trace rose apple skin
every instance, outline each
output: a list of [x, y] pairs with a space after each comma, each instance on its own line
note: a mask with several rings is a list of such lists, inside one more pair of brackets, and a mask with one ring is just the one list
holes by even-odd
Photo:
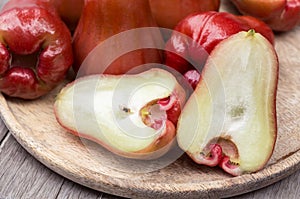
[[67, 25], [71, 31], [71, 32], [75, 31], [77, 25], [81, 15], [84, 3], [84, 0], [50, 0], [54, 6], [57, 11], [59, 15], [62, 19]]
[[209, 0], [211, 1], [203, 0], [150, 0], [150, 4], [152, 12], [153, 15], [158, 25], [159, 26], [163, 28], [174, 29], [174, 28], [179, 22], [190, 14], [197, 12], [214, 11], [218, 11], [220, 6], [220, 0]]
[[288, 31], [292, 29], [300, 23], [300, 0], [269, 0], [265, 1], [259, 0], [231, 0], [240, 12], [246, 15], [250, 15], [260, 19], [267, 23], [273, 30], [278, 31]]
[[273, 18], [268, 19], [270, 20], [266, 20], [266, 22], [273, 30], [278, 31], [288, 31], [292, 29], [300, 23], [300, 0], [287, 0], [286, 3], [286, 5], [281, 15], [277, 15]]
[[[95, 47], [114, 35], [130, 30], [147, 27], [157, 27], [155, 22], [151, 14], [150, 6], [148, 0], [141, 0], [137, 1], [133, 0], [85, 0], [83, 11], [78, 25], [75, 31], [74, 36], [73, 45], [75, 61], [74, 66], [76, 73], [87, 56]], [[106, 68], [96, 68], [96, 72], [86, 72], [81, 68], [81, 72], [85, 75], [97, 73], [102, 73], [102, 69], [105, 74], [123, 74], [138, 66], [149, 63], [162, 63], [162, 54], [160, 50], [156, 49], [138, 49], [121, 56]], [[131, 42], [141, 42], [142, 38], [127, 38], [128, 42], [127, 45]], [[163, 41], [160, 31], [158, 29], [157, 35], [153, 36], [153, 40], [157, 38]], [[116, 46], [121, 45], [116, 40]], [[102, 64], [96, 63], [99, 65], [103, 66]]]
[[53, 5], [51, 1], [53, 0], [10, 0], [2, 7], [1, 12], [5, 12], [4, 11], [16, 8], [21, 8], [31, 6], [37, 6], [46, 10], [49, 12], [51, 12], [51, 14], [56, 15], [58, 14], [56, 9]]
[[13, 7], [17, 7], [22, 8], [24, 5], [35, 4], [46, 9], [56, 15], [57, 15], [62, 19], [72, 33], [74, 31], [76, 27], [82, 12], [82, 9], [84, 4], [84, 0], [12, 0], [8, 2], [10, 3], [5, 4], [5, 5], [2, 10], [6, 10], [11, 8]]
[[261, 19], [267, 19], [281, 14], [282, 11], [286, 4], [286, 0], [231, 0], [237, 7], [239, 10], [249, 15], [257, 17]]
[[35, 0], [12, 0], [7, 3], [2, 10], [0, 16], [0, 55], [1, 61], [0, 70], [1, 74], [0, 83], [0, 90], [7, 95], [27, 99], [35, 99], [49, 92], [55, 87], [64, 79], [67, 72], [72, 65], [73, 59], [71, 40], [71, 36], [69, 31], [56, 13], [54, 8], [46, 2], [41, 3]]
[[[186, 95], [185, 91], [180, 85], [172, 74], [162, 69], [152, 69], [135, 75], [131, 74], [115, 75], [102, 74], [86, 76], [78, 79], [64, 87], [57, 97], [54, 106], [56, 118], [60, 125], [73, 134], [96, 142], [115, 154], [128, 158], [139, 159], [152, 159], [157, 158], [165, 154], [176, 142], [176, 130], [174, 122], [177, 122], [181, 109], [185, 103]], [[88, 103], [93, 104], [91, 109], [83, 101], [87, 102], [91, 100], [98, 103]]]
[[[257, 32], [261, 32], [272, 44], [274, 41], [274, 35], [271, 29], [266, 24], [260, 21], [253, 24], [256, 27], [251, 27], [253, 23], [249, 24], [249, 21], [258, 21], [257, 19], [253, 18], [245, 20], [246, 17], [239, 17], [230, 13], [209, 11], [210, 12], [198, 13], [192, 14], [184, 19], [176, 26], [172, 35], [166, 45], [166, 49], [165, 54], [166, 58], [165, 63], [172, 68], [183, 74], [190, 70], [196, 69], [200, 72], [208, 56], [215, 46], [228, 37], [240, 31], [247, 30], [254, 28]], [[183, 34], [187, 36], [187, 37], [181, 35]]]

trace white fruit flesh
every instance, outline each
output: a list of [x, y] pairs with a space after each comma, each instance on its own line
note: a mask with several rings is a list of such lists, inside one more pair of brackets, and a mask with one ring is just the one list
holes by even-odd
[[245, 172], [251, 172], [259, 170], [266, 164], [272, 153], [276, 139], [276, 110], [275, 106], [276, 90], [278, 71], [278, 62], [275, 50], [267, 40], [259, 34], [250, 31], [248, 32], [241, 32], [231, 37], [216, 47], [203, 70], [202, 77], [198, 86], [184, 108], [178, 122], [177, 139], [180, 147], [186, 151], [196, 162], [201, 163], [203, 158], [207, 152], [207, 144], [212, 140], [216, 138], [222, 138], [222, 140], [229, 140], [234, 143], [237, 150], [237, 154], [232, 150], [223, 150], [223, 156], [229, 156], [231, 162], [236, 163], [235, 170], [231, 174], [238, 175]]
[[[167, 71], [160, 69], [152, 69], [143, 73], [136, 75], [125, 75], [121, 76], [105, 75], [96, 75], [79, 79], [64, 88], [57, 97], [55, 104], [56, 117], [61, 125], [73, 132], [78, 132], [83, 137], [91, 138], [100, 142], [113, 151], [120, 151], [124, 154], [142, 150], [154, 142], [165, 130], [166, 112], [157, 110], [155, 102], [173, 95], [185, 95], [185, 92], [174, 77]], [[146, 125], [143, 120], [143, 114], [149, 114], [142, 111], [147, 111], [146, 106], [154, 110], [154, 119], [162, 120], [163, 124], [156, 129]], [[92, 104], [87, 103], [92, 102]]]

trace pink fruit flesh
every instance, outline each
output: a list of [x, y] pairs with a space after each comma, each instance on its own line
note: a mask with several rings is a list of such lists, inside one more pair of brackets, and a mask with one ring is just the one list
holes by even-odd
[[241, 174], [242, 172], [239, 167], [239, 163], [238, 163], [232, 160], [238, 160], [238, 150], [236, 146], [230, 139], [231, 138], [225, 138], [219, 137], [211, 140], [208, 144], [199, 155], [194, 155], [192, 156], [195, 162], [212, 167], [219, 165], [224, 171], [234, 176], [242, 175]]
[[167, 119], [173, 123], [176, 127], [178, 120], [179, 116], [180, 116], [183, 105], [183, 101], [185, 101], [178, 96], [179, 95], [173, 94], [167, 98], [159, 100], [157, 103], [158, 103], [161, 109], [161, 110], [165, 110], [167, 115]]
[[171, 95], [171, 96], [152, 102], [148, 104], [141, 110], [140, 114], [142, 118], [144, 123], [148, 126], [157, 130], [161, 128], [166, 120], [167, 120], [171, 121], [175, 126], [176, 124], [181, 111], [181, 106], [179, 100], [175, 94]]
[[160, 110], [159, 105], [158, 107], [157, 103], [152, 103], [147, 105], [141, 110], [140, 114], [143, 121], [145, 125], [152, 128], [156, 130], [161, 129], [164, 124], [167, 118], [166, 113]]
[[193, 156], [193, 160], [199, 164], [207, 165], [208, 166], [212, 167], [217, 166], [222, 159], [222, 149], [220, 145], [216, 144], [210, 144], [208, 148], [208, 153], [202, 152], [197, 157]]
[[163, 110], [167, 110], [171, 109], [176, 101], [176, 97], [173, 95], [171, 96], [170, 96], [166, 98], [158, 100], [157, 104], [159, 104], [162, 111]]
[[224, 156], [220, 163], [219, 164], [220, 167], [226, 172], [234, 176], [238, 176], [242, 174], [242, 172], [239, 167], [239, 164], [237, 163], [231, 162], [229, 157], [228, 156]]

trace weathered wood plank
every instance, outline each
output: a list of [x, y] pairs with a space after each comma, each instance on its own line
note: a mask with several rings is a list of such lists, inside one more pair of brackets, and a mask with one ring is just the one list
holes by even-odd
[[5, 135], [7, 135], [8, 130], [3, 121], [0, 119], [0, 145], [3, 139], [4, 139]]
[[0, 7], [1, 9], [8, 0], [1, 0], [0, 3]]
[[[0, 198], [3, 199], [35, 198], [64, 199], [120, 199], [122, 198], [95, 191], [70, 181], [51, 171], [36, 160], [19, 145], [12, 136], [9, 136], [0, 153]], [[280, 199], [278, 198], [298, 199], [300, 194], [300, 171], [299, 171], [289, 177], [275, 184], [260, 190], [250, 193], [235, 197], [233, 199]]]
[[298, 171], [287, 178], [274, 184], [262, 189], [246, 194], [232, 198], [233, 199], [264, 199], [268, 198], [273, 199], [299, 199], [300, 195], [300, 171]]
[[104, 195], [101, 193], [93, 190], [89, 190], [89, 189], [77, 184], [72, 182], [68, 180], [65, 180], [62, 186], [60, 191], [57, 196], [57, 199], [66, 199], [70, 198], [70, 199], [74, 198], [83, 199], [87, 198], [90, 199], [102, 199], [100, 198]]
[[65, 180], [57, 197], [57, 199], [74, 199], [72, 198], [81, 199], [121, 199], [120, 197], [114, 196], [96, 191], [85, 187], [73, 182], [69, 181], [70, 180]]
[[3, 146], [2, 150], [0, 153], [0, 199], [7, 199], [30, 198], [65, 199], [69, 198], [84, 199], [106, 199], [119, 198], [93, 190], [70, 181], [55, 173], [40, 163], [22, 148], [20, 144], [17, 143], [13, 136], [9, 134], [7, 140]]
[[48, 169], [37, 161], [24, 150], [15, 140], [11, 135], [5, 144], [2, 149], [0, 156], [0, 197], [13, 198], [46, 198], [55, 198], [63, 182], [63, 178]]

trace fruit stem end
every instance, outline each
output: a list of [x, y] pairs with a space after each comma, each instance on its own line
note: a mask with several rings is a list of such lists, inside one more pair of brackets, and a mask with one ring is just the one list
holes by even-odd
[[253, 37], [255, 34], [256, 33], [254, 29], [251, 29], [248, 31], [246, 36], [249, 37]]

